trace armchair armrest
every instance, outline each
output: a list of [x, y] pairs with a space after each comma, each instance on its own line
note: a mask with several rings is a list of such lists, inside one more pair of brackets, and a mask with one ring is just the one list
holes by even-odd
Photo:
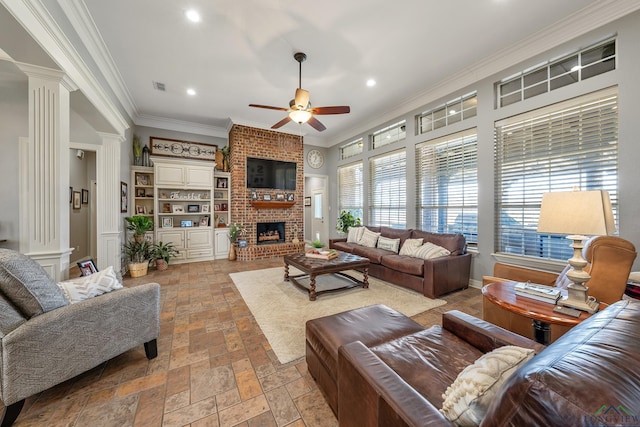
[[159, 334], [160, 288], [156, 282], [114, 291], [80, 302], [49, 311], [31, 319], [2, 338], [2, 399], [5, 404], [10, 404], [42, 391], [88, 370], [134, 347], [156, 339]]
[[339, 424], [343, 427], [358, 426], [378, 426], [382, 427], [411, 426], [453, 426], [428, 400], [417, 392], [364, 345], [359, 341], [339, 347], [338, 374]]
[[442, 320], [443, 328], [456, 335], [480, 350], [485, 353], [489, 352], [501, 346], [510, 345], [533, 349], [536, 354], [541, 352], [545, 346], [527, 338], [504, 329], [478, 318], [456, 310], [444, 312]]

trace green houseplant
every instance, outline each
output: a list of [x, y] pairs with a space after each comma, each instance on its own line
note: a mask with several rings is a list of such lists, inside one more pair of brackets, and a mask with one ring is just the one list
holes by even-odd
[[154, 226], [153, 221], [149, 217], [141, 215], [137, 215], [129, 217], [124, 217], [128, 224], [127, 227], [128, 230], [133, 231], [136, 242], [141, 242], [144, 238], [145, 233], [152, 230]]
[[179, 252], [171, 242], [165, 243], [161, 241], [157, 243], [152, 245], [152, 254], [156, 261], [156, 267], [159, 271], [163, 271], [167, 269], [171, 257], [176, 257]]
[[361, 224], [360, 218], [356, 218], [350, 211], [342, 210], [338, 218], [336, 229], [338, 231], [345, 234], [348, 233], [349, 227], [360, 226]]
[[152, 244], [144, 239], [141, 241], [131, 240], [123, 245], [123, 250], [126, 256], [131, 277], [139, 277], [147, 274], [149, 261], [153, 254]]

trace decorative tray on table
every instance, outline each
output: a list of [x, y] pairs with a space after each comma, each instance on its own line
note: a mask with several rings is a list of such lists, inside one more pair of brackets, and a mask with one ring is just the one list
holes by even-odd
[[338, 256], [338, 252], [334, 250], [323, 250], [311, 249], [313, 250], [308, 250], [305, 254], [306, 257], [319, 259], [328, 260], [335, 258]]

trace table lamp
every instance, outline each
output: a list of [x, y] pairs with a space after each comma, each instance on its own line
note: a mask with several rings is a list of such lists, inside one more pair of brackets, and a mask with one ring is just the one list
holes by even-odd
[[611, 204], [608, 192], [600, 190], [585, 191], [553, 192], [543, 194], [537, 233], [568, 234], [567, 239], [574, 241], [570, 246], [574, 249], [573, 257], [567, 261], [572, 268], [566, 274], [572, 283], [568, 285], [568, 296], [558, 300], [557, 304], [574, 308], [591, 313], [598, 311], [599, 303], [592, 297], [588, 297], [588, 288], [583, 284], [590, 279], [590, 275], [582, 269], [588, 264], [582, 255], [583, 241], [587, 239], [587, 235], [607, 235], [613, 233], [615, 226]]

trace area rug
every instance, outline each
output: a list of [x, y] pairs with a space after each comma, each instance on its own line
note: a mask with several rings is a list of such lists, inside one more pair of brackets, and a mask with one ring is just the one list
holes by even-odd
[[[302, 357], [305, 352], [305, 321], [352, 309], [380, 303], [391, 307], [409, 317], [445, 304], [444, 300], [430, 299], [416, 292], [396, 286], [375, 278], [369, 277], [369, 289], [355, 288], [334, 293], [329, 293], [318, 296], [315, 302], [309, 301], [308, 293], [283, 280], [284, 268], [280, 267], [229, 274], [256, 320], [280, 362], [287, 363]], [[333, 275], [321, 275], [316, 278], [316, 290], [342, 286], [341, 277]], [[361, 280], [363, 275], [354, 271], [347, 272]], [[300, 274], [300, 270], [290, 267], [290, 275]]]

